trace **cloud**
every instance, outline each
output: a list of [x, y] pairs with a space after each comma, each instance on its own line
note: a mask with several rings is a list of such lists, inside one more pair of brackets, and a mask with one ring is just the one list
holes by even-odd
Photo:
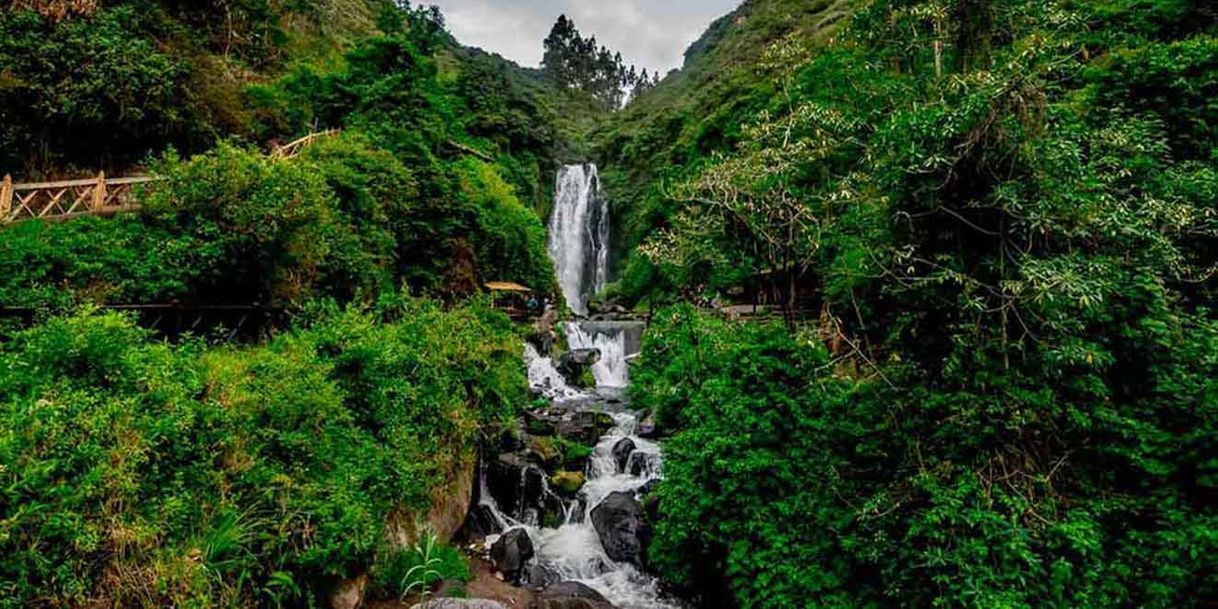
[[621, 53], [626, 62], [664, 73], [680, 66], [685, 49], [696, 40], [712, 21], [734, 9], [741, 0], [421, 0], [420, 4], [436, 4], [444, 11], [449, 28], [462, 43], [500, 54], [525, 66], [538, 66], [542, 56], [542, 42], [559, 14], [565, 14], [572, 18], [585, 36], [595, 35], [599, 42]]

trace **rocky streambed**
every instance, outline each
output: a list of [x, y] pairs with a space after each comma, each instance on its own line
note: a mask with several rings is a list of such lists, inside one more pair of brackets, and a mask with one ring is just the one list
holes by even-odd
[[658, 581], [648, 573], [646, 550], [657, 512], [652, 492], [662, 477], [662, 455], [654, 427], [641, 422], [645, 418], [631, 408], [624, 391], [628, 382], [627, 359], [638, 341], [610, 323], [587, 328], [571, 323], [565, 330], [572, 350], [596, 350], [596, 357], [581, 357], [582, 365], [591, 366], [598, 387], [582, 390], [568, 382], [574, 371], [559, 372], [555, 361], [528, 347], [525, 356], [535, 393], [549, 398], [546, 405], [526, 413], [517, 429], [507, 432], [483, 452], [473, 504], [462, 532], [463, 540], [481, 549], [504, 581], [533, 590], [535, 608], [581, 607], [635, 609], [677, 607], [660, 592]]

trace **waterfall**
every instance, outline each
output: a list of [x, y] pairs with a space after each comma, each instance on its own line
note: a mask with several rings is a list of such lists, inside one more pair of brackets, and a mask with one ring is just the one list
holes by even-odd
[[626, 334], [623, 330], [614, 328], [604, 329], [605, 323], [596, 325], [602, 327], [594, 329], [593, 325], [576, 322], [566, 324], [566, 336], [571, 349], [598, 349], [602, 358], [592, 366], [592, 373], [599, 387], [623, 388], [627, 386], [629, 380], [626, 348]]
[[597, 167], [594, 163], [564, 166], [558, 173], [555, 195], [555, 204], [549, 227], [549, 251], [554, 264], [561, 289], [570, 309], [577, 315], [587, 315], [589, 299], [605, 287], [608, 279], [609, 229], [609, 212], [607, 199], [602, 196]]

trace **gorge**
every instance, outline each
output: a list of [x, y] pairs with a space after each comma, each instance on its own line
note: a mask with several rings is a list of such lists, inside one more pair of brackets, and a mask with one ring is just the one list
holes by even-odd
[[[642, 539], [649, 535], [645, 505], [648, 495], [662, 477], [662, 451], [656, 442], [637, 436], [640, 414], [631, 409], [626, 393], [629, 381], [629, 360], [638, 354], [644, 324], [636, 321], [572, 321], [562, 326], [570, 350], [595, 350], [599, 355], [590, 367], [595, 383], [587, 388], [571, 387], [548, 354], [539, 353], [534, 345], [525, 346], [525, 360], [533, 391], [549, 401], [521, 423], [525, 449], [487, 457], [496, 461], [484, 467], [472, 515], [480, 532], [494, 531], [483, 540], [498, 568], [519, 578], [518, 583], [540, 590], [570, 581], [590, 587], [619, 609], [678, 608], [678, 604], [662, 597], [658, 580], [645, 572]], [[608, 206], [598, 187], [596, 165], [565, 166], [557, 181], [550, 246], [571, 313], [586, 314], [588, 300], [603, 284], [607, 275], [605, 249], [608, 239]], [[527, 448], [546, 436], [549, 422], [562, 440], [595, 441], [581, 471], [549, 472], [545, 457]], [[520, 554], [503, 548], [508, 543], [532, 548], [524, 565], [504, 558]], [[552, 481], [565, 482], [567, 475], [581, 483], [557, 492], [551, 488]], [[592, 420], [591, 431], [568, 423]]]

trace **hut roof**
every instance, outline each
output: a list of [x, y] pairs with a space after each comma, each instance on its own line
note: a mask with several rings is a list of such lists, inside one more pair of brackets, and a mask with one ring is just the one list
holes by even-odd
[[485, 283], [485, 287], [489, 290], [495, 292], [504, 292], [527, 293], [531, 292], [531, 289], [522, 285], [516, 283], [508, 282], [493, 281]]

